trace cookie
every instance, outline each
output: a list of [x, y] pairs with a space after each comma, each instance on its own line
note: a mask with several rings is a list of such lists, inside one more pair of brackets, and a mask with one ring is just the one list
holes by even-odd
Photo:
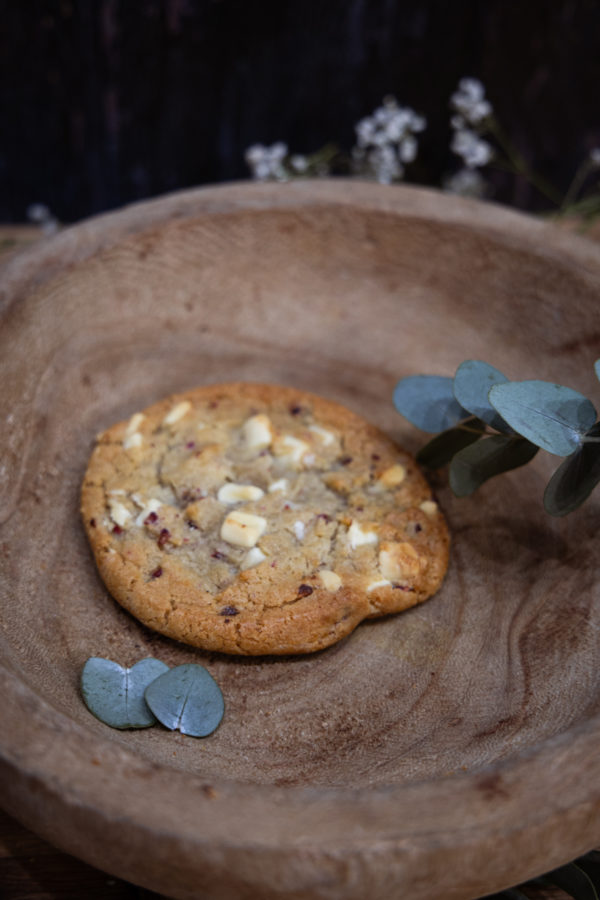
[[100, 435], [88, 466], [82, 490], [82, 517], [101, 577], [115, 599], [145, 625], [169, 637], [208, 650], [247, 655], [308, 653], [327, 647], [350, 633], [363, 619], [399, 612], [425, 600], [439, 588], [448, 563], [448, 533], [444, 518], [414, 460], [371, 424], [342, 406], [294, 388], [244, 383], [206, 386], [163, 400]]

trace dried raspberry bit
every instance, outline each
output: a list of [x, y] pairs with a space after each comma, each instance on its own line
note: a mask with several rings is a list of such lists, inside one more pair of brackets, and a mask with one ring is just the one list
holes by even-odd
[[161, 577], [163, 573], [163, 570], [161, 566], [158, 566], [156, 569], [151, 572], [151, 576], [153, 579]]
[[346, 466], [350, 464], [351, 463], [353, 458], [350, 456], [346, 456], [344, 457], [343, 457], [339, 460], [341, 465]]
[[192, 529], [197, 530], [198, 530], [198, 525], [191, 520], [192, 519], [188, 519], [187, 522], [187, 526]]
[[374, 461], [379, 461], [381, 457], [380, 456], [379, 454], [374, 453], [372, 454], [371, 455], [371, 459]]
[[235, 616], [239, 614], [239, 610], [234, 606], [224, 606], [218, 615], [223, 616]]
[[147, 517], [144, 520], [144, 525], [148, 525], [156, 522], [158, 518], [157, 513], [153, 511], [149, 513]]
[[393, 583], [392, 587], [395, 589], [401, 590], [407, 592], [414, 592], [415, 588], [411, 586], [398, 583]]
[[422, 531], [422, 527], [420, 523], [415, 523], [414, 529], [416, 534]]
[[123, 532], [123, 528], [117, 524], [116, 523], [112, 529], [112, 533], [118, 535], [122, 534]]
[[291, 415], [296, 416], [300, 414], [302, 410], [301, 406], [295, 405], [290, 407], [289, 411]]
[[193, 449], [195, 446], [195, 442], [193, 441], [188, 441], [185, 446], [186, 446], [186, 449]]
[[317, 518], [322, 520], [327, 523], [331, 522], [331, 516], [325, 513], [321, 513], [317, 515]]
[[314, 589], [310, 585], [306, 584], [301, 584], [297, 591], [297, 595], [301, 597], [305, 597], [311, 595]]
[[160, 533], [157, 542], [158, 546], [161, 550], [168, 541], [171, 536], [170, 530], [163, 528]]
[[90, 527], [95, 528], [96, 526], [96, 522], [95, 518], [91, 518], [89, 522]]
[[220, 551], [216, 550], [211, 553], [211, 557], [218, 560], [222, 560], [226, 558], [224, 553]]

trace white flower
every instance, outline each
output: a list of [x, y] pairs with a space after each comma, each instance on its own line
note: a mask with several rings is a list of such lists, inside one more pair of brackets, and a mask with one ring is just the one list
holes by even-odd
[[590, 163], [595, 167], [600, 167], [600, 147], [595, 147], [590, 151], [589, 156]]
[[479, 80], [472, 78], [464, 78], [459, 81], [458, 90], [451, 97], [450, 103], [452, 108], [459, 113], [468, 124], [475, 125], [491, 115], [493, 111], [491, 104], [485, 98], [485, 90], [483, 85]]
[[28, 206], [26, 212], [27, 218], [32, 222], [41, 226], [43, 232], [48, 235], [54, 233], [58, 230], [59, 224], [56, 218], [45, 204], [39, 203], [35, 203]]
[[461, 157], [467, 168], [471, 169], [483, 166], [490, 162], [493, 155], [493, 151], [491, 145], [479, 137], [473, 130], [465, 129], [455, 131], [451, 144], [451, 150]]
[[415, 160], [418, 150], [418, 142], [414, 135], [424, 130], [426, 126], [426, 120], [408, 107], [399, 106], [395, 98], [388, 95], [372, 114], [360, 120], [355, 127], [357, 143], [352, 152], [356, 167], [359, 172], [371, 174], [381, 183], [388, 184], [404, 175], [404, 165]]
[[478, 170], [463, 167], [445, 180], [443, 186], [445, 191], [454, 194], [465, 197], [482, 198], [486, 192], [487, 184], [485, 180]]
[[253, 145], [245, 151], [245, 159], [251, 171], [252, 177], [258, 180], [266, 180], [270, 179], [281, 180], [287, 180], [287, 174], [283, 162], [288, 152], [287, 145], [281, 141], [269, 146], [258, 144]]
[[305, 173], [308, 168], [309, 164], [308, 160], [305, 155], [295, 154], [290, 159], [290, 165], [297, 173], [301, 174]]

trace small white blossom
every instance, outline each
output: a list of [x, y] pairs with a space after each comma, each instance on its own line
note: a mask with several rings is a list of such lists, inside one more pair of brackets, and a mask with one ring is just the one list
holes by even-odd
[[493, 156], [493, 151], [491, 145], [486, 141], [482, 139], [473, 131], [469, 129], [464, 129], [455, 131], [451, 144], [451, 150], [461, 157], [466, 167], [471, 169], [483, 166], [490, 162]]
[[40, 225], [44, 233], [48, 235], [55, 233], [58, 229], [59, 225], [58, 221], [45, 204], [39, 203], [34, 203], [27, 206], [26, 215], [28, 220], [36, 224]]
[[382, 103], [371, 115], [360, 120], [355, 127], [357, 143], [352, 152], [355, 165], [359, 172], [366, 172], [375, 177], [378, 182], [388, 184], [404, 176], [404, 165], [414, 161], [418, 151], [418, 142], [414, 135], [426, 129], [426, 120], [408, 107], [400, 107], [394, 97], [387, 96]]
[[589, 159], [592, 165], [596, 167], [600, 168], [600, 147], [595, 147], [590, 151], [589, 155]]
[[287, 180], [287, 174], [283, 162], [288, 152], [288, 146], [282, 142], [278, 142], [270, 146], [255, 144], [248, 148], [245, 153], [245, 159], [251, 171], [252, 177], [258, 180]]
[[302, 174], [306, 172], [308, 168], [309, 164], [308, 160], [305, 155], [295, 154], [290, 159], [290, 165], [298, 174]]
[[472, 78], [464, 78], [459, 81], [458, 90], [451, 96], [450, 105], [469, 125], [475, 125], [481, 122], [492, 114], [492, 106], [485, 98], [485, 90], [483, 85], [479, 80]]
[[485, 180], [478, 170], [470, 168], [463, 167], [445, 180], [443, 186], [446, 192], [465, 197], [480, 198], [484, 196], [486, 192], [487, 184]]

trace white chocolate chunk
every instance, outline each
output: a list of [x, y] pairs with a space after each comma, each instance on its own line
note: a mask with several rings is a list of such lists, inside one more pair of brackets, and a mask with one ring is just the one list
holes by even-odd
[[271, 493], [278, 491], [286, 493], [289, 487], [288, 479], [284, 478], [280, 478], [269, 485], [268, 490]]
[[322, 442], [325, 446], [328, 446], [334, 442], [335, 436], [329, 431], [317, 425], [310, 425], [309, 430], [319, 437]]
[[269, 417], [264, 414], [258, 414], [249, 418], [242, 427], [242, 438], [244, 442], [249, 449], [258, 451], [267, 448], [271, 443], [273, 439], [271, 424]]
[[300, 520], [294, 521], [293, 527], [294, 533], [298, 541], [302, 541], [305, 535], [305, 524]]
[[438, 510], [438, 506], [436, 502], [431, 500], [426, 500], [419, 505], [419, 507], [426, 515], [431, 516], [435, 515]]
[[303, 457], [310, 449], [309, 445], [303, 441], [290, 435], [283, 435], [275, 442], [274, 449], [275, 454], [291, 465], [296, 465], [302, 462]]
[[348, 531], [348, 537], [350, 544], [352, 550], [362, 545], [369, 544], [376, 544], [378, 541], [378, 536], [373, 530], [364, 530], [357, 521], [352, 521]]
[[267, 557], [260, 549], [259, 547], [252, 547], [245, 556], [240, 566], [241, 571], [254, 567], [264, 561]]
[[334, 592], [338, 590], [342, 583], [341, 577], [333, 571], [329, 570], [322, 570], [317, 574], [324, 588], [329, 591]]
[[130, 513], [122, 503], [116, 500], [109, 499], [108, 503], [111, 519], [118, 525], [122, 527], [132, 515]]
[[218, 490], [217, 498], [220, 502], [228, 504], [234, 504], [240, 502], [256, 500], [260, 499], [264, 494], [262, 489], [253, 485], [246, 485], [231, 483], [226, 483]]
[[123, 442], [123, 449], [127, 450], [133, 448], [137, 447], [141, 447], [143, 443], [143, 437], [141, 433], [136, 431], [131, 434], [132, 435], [127, 436]]
[[139, 526], [143, 525], [145, 520], [150, 513], [155, 512], [159, 509], [162, 504], [158, 499], [151, 498], [143, 508], [135, 520], [135, 524]]
[[396, 487], [403, 482], [406, 476], [406, 468], [400, 464], [395, 464], [383, 471], [383, 473], [378, 477], [378, 483], [383, 487], [388, 489]]
[[383, 542], [379, 554], [379, 565], [381, 573], [384, 577], [393, 581], [414, 577], [420, 573], [422, 564], [421, 558], [412, 545], [406, 542]]
[[189, 412], [192, 407], [192, 405], [190, 401], [185, 400], [175, 405], [162, 420], [162, 425], [172, 425], [184, 417]]
[[368, 593], [379, 588], [388, 586], [392, 585], [390, 581], [386, 579], [382, 579], [371, 583], [367, 586], [366, 591]]
[[248, 548], [253, 547], [264, 533], [268, 524], [266, 519], [260, 516], [255, 515], [238, 511], [233, 511], [227, 515], [221, 527], [220, 535], [222, 540], [234, 545]]
[[126, 428], [125, 433], [125, 439], [137, 432], [141, 424], [145, 419], [145, 415], [142, 413], [135, 413], [130, 419]]

